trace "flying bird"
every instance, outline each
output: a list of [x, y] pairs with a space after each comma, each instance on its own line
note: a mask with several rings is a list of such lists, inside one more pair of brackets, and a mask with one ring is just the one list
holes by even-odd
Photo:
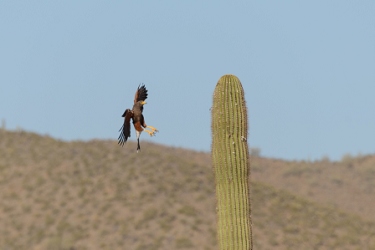
[[121, 132], [118, 138], [118, 144], [123, 146], [127, 140], [130, 136], [131, 132], [130, 133], [131, 128], [130, 121], [132, 120], [136, 133], [138, 145], [137, 146], [137, 153], [140, 149], [140, 145], [139, 140], [140, 135], [143, 131], [147, 132], [150, 136], [154, 136], [158, 130], [152, 126], [146, 125], [144, 117], [142, 113], [143, 111], [143, 107], [146, 103], [145, 101], [148, 95], [145, 85], [139, 85], [137, 90], [135, 94], [134, 103], [132, 110], [126, 109], [122, 116], [124, 119], [124, 125], [120, 128], [119, 132]]

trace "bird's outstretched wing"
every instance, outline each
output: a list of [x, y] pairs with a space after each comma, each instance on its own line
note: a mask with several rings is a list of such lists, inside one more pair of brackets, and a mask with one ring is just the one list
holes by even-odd
[[119, 131], [121, 132], [119, 137], [118, 138], [118, 144], [122, 146], [124, 145], [127, 140], [130, 136], [130, 130], [131, 128], [130, 121], [133, 117], [133, 111], [127, 108], [122, 116], [123, 118], [124, 116], [124, 123], [122, 127], [121, 127]]
[[146, 100], [148, 95], [147, 90], [144, 84], [141, 85], [140, 84], [135, 94], [134, 103], [134, 104], [139, 101], [144, 101]]

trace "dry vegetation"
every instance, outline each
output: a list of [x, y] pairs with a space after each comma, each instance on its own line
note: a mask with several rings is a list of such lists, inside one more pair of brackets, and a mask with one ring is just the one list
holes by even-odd
[[[123, 149], [113, 140], [103, 141], [98, 140], [66, 142], [31, 133], [0, 131], [0, 250], [34, 250], [128, 249], [132, 250], [163, 249], [216, 249], [214, 180], [209, 154], [147, 143], [143, 142], [142, 151], [137, 154], [133, 143], [129, 142]], [[331, 162], [324, 160], [317, 162], [291, 162], [253, 157], [252, 162], [252, 211], [255, 249], [375, 249], [375, 185], [373, 181], [375, 176], [375, 156], [347, 157], [340, 162]]]

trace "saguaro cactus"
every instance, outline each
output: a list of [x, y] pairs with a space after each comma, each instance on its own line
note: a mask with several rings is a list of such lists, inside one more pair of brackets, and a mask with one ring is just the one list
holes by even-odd
[[219, 80], [216, 86], [213, 97], [212, 116], [212, 155], [216, 186], [218, 230], [218, 236], [219, 246], [221, 250], [233, 250], [252, 249], [252, 237], [249, 177], [250, 177], [250, 168], [249, 153], [247, 141], [248, 129], [248, 122], [246, 105], [244, 97], [244, 92], [241, 83], [237, 77], [233, 75], [224, 75]]

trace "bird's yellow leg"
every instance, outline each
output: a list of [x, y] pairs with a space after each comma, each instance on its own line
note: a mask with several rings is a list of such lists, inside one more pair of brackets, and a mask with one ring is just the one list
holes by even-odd
[[[155, 128], [151, 126], [147, 126], [144, 130], [146, 132], [151, 136], [154, 136], [156, 132], [157, 132], [159, 131]], [[148, 127], [151, 131], [147, 130]]]
[[150, 128], [153, 132], [158, 132], [158, 131], [155, 127], [151, 126], [147, 126], [146, 128]]

